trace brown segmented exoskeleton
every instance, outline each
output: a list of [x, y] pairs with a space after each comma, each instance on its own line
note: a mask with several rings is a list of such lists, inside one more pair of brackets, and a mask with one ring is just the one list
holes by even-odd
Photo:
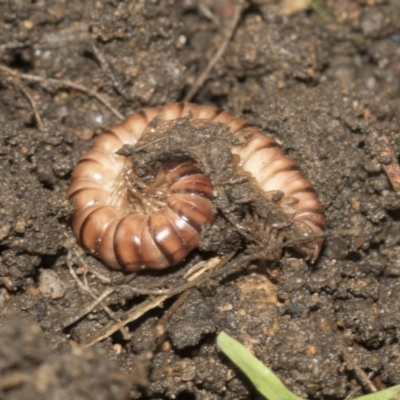
[[[294, 160], [288, 157], [273, 138], [265, 135], [261, 129], [228, 112], [212, 106], [174, 103], [162, 107], [148, 108], [132, 115], [99, 136], [88, 151], [84, 153], [74, 171], [67, 195], [69, 199], [74, 201], [73, 231], [84, 247], [111, 267], [131, 271], [147, 268], [161, 269], [181, 261], [199, 244], [202, 225], [214, 223], [215, 217], [212, 206], [213, 190], [212, 181], [188, 160], [165, 162], [151, 183], [138, 182], [130, 188], [126, 185], [126, 171], [132, 169], [132, 160], [116, 153], [125, 145], [134, 146], [154, 118], [170, 121], [185, 117], [191, 120], [202, 120], [223, 123], [240, 144], [231, 147], [231, 153], [239, 155], [241, 168], [252, 175], [261, 189], [266, 193], [283, 192], [283, 198], [280, 202], [285, 213], [302, 234], [321, 233], [326, 226], [321, 206], [311, 183], [303, 176]], [[311, 253], [308, 249], [305, 256], [314, 262], [320, 251], [324, 239], [313, 239]], [[157, 192], [166, 195], [166, 204], [160, 205], [157, 201]], [[133, 206], [128, 198], [133, 197], [137, 200]]]

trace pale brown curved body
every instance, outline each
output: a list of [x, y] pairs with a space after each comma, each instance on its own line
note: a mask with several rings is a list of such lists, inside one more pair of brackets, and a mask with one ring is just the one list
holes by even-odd
[[[272, 138], [267, 136], [258, 128], [248, 122], [216, 107], [174, 103], [161, 107], [149, 108], [130, 116], [97, 138], [90, 149], [83, 155], [74, 171], [67, 195], [75, 204], [73, 223], [74, 234], [88, 250], [101, 258], [109, 266], [126, 270], [139, 270], [147, 267], [157, 269], [173, 265], [184, 259], [199, 243], [201, 225], [213, 223], [215, 217], [212, 213], [212, 184], [209, 178], [201, 173], [191, 162], [177, 163], [165, 167], [160, 180], [160, 185], [168, 186], [170, 193], [165, 207], [158, 209], [151, 206], [142, 211], [131, 207], [128, 200], [127, 189], [123, 187], [123, 172], [131, 167], [129, 159], [115, 153], [125, 144], [134, 145], [144, 132], [149, 123], [156, 117], [171, 120], [188, 116], [193, 120], [208, 120], [225, 124], [233, 135], [241, 139], [244, 145], [232, 147], [231, 152], [240, 156], [240, 167], [252, 175], [264, 192], [282, 191], [284, 195], [281, 204], [285, 204], [285, 199], [290, 199], [283, 210], [302, 233], [319, 233], [325, 229], [325, 220], [315, 192], [311, 184], [302, 174], [294, 161], [288, 157]], [[310, 259], [315, 260], [319, 253], [323, 240], [317, 239]]]

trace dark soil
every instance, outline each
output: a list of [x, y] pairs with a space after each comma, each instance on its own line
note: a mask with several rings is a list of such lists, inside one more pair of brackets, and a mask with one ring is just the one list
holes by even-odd
[[[194, 290], [170, 317], [162, 342], [155, 346], [154, 327], [172, 306], [173, 298], [128, 326], [129, 331], [118, 332], [84, 351], [79, 345], [113, 322], [101, 307], [77, 319], [93, 300], [89, 292], [79, 288], [66, 263], [69, 259], [82, 282], [85, 263], [97, 272], [87, 274], [87, 284], [97, 296], [111, 284], [115, 289], [106, 301], [114, 318], [123, 319], [128, 310], [145, 299], [124, 282], [125, 276], [83, 253], [74, 245], [70, 224], [71, 207], [64, 197], [71, 172], [82, 151], [90, 146], [93, 137], [117, 121], [115, 116], [97, 100], [80, 91], [22, 80], [36, 104], [45, 127], [39, 128], [30, 104], [16, 79], [0, 70], [0, 399], [244, 399], [257, 397], [248, 381], [215, 349], [215, 334], [224, 330], [248, 347], [297, 394], [308, 399], [343, 399], [369, 392], [352, 364], [359, 366], [379, 389], [400, 383], [399, 333], [400, 329], [400, 196], [391, 187], [378, 152], [378, 140], [385, 135], [396, 155], [400, 153], [399, 119], [400, 99], [400, 1], [396, 0], [326, 0], [317, 8], [282, 17], [280, 2], [253, 1], [245, 10], [227, 50], [195, 97], [196, 103], [217, 105], [249, 119], [277, 139], [313, 183], [324, 207], [329, 229], [356, 228], [363, 232], [356, 237], [328, 237], [319, 259], [313, 266], [287, 252], [273, 270], [260, 262], [217, 283], [209, 281]], [[220, 44], [233, 12], [234, 1], [111, 1], [0, 0], [0, 64], [26, 74], [69, 80], [96, 90], [125, 116], [143, 107], [180, 101]], [[173, 287], [190, 265], [182, 265], [161, 272], [140, 274], [130, 283], [137, 288]], [[188, 264], [199, 260], [195, 254]]]

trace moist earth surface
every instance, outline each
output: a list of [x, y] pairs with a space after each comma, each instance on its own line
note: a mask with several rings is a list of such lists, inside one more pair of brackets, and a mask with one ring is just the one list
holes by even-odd
[[[158, 298], [162, 290], [181, 284], [187, 271], [197, 262], [214, 257], [213, 251], [195, 253], [178, 266], [161, 271], [140, 273], [134, 277], [110, 269], [83, 251], [75, 241], [70, 227], [72, 207], [65, 195], [73, 168], [84, 150], [89, 148], [95, 137], [119, 120], [113, 109], [126, 116], [142, 108], [180, 102], [223, 42], [236, 12], [235, 0], [94, 1], [4, 0], [0, 2], [0, 397], [6, 399], [246, 399], [258, 396], [246, 379], [215, 347], [216, 333], [225, 331], [245, 345], [283, 380], [292, 391], [306, 399], [344, 399], [367, 393], [371, 384], [380, 389], [400, 383], [399, 331], [400, 327], [400, 198], [386, 173], [388, 164], [398, 162], [382, 151], [382, 142], [396, 154], [400, 152], [399, 118], [400, 98], [400, 2], [396, 0], [329, 0], [295, 11], [296, 2], [252, 1], [244, 6], [227, 47], [191, 101], [221, 107], [256, 124], [275, 139], [298, 164], [315, 188], [325, 212], [329, 233], [317, 262], [311, 265], [292, 252], [284, 251], [276, 261], [261, 260], [216, 280], [206, 280], [179, 297], [171, 297], [126, 326], [89, 347], [81, 348], [118, 321], [126, 319], [135, 307]], [[333, 232], [345, 229], [354, 233], [349, 236]], [[107, 107], [96, 94], [114, 108]]]

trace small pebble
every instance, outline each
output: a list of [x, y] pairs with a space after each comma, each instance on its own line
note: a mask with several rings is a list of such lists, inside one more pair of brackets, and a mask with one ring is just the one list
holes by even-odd
[[43, 295], [47, 296], [53, 299], [57, 299], [63, 297], [65, 292], [65, 288], [63, 283], [58, 276], [54, 271], [49, 269], [46, 269], [41, 271], [39, 278], [39, 289]]

